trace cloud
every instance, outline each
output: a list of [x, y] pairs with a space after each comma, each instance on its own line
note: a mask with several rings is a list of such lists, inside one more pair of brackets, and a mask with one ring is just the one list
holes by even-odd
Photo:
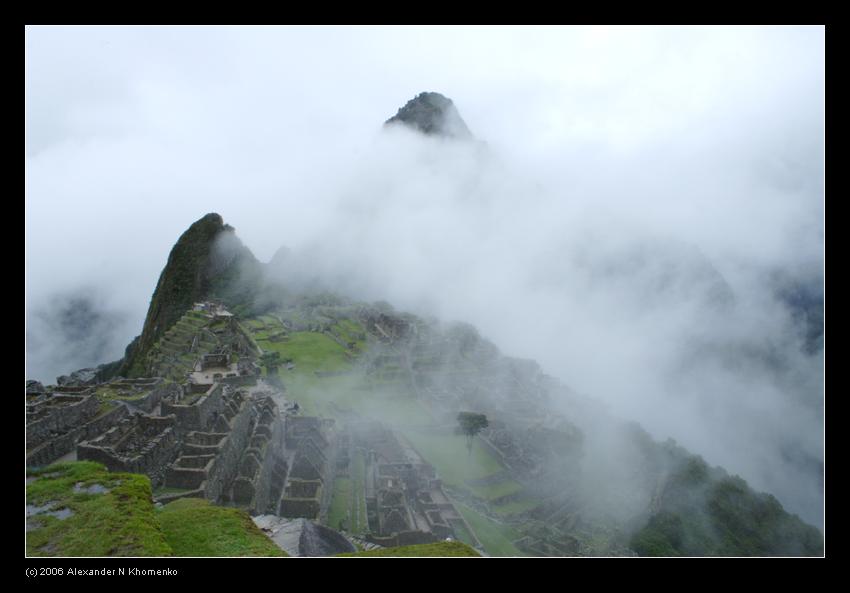
[[[27, 29], [26, 278], [28, 333], [48, 333], [36, 320], [55, 296], [86, 286], [106, 310], [123, 312], [106, 359], [115, 359], [140, 327], [159, 273], [178, 235], [206, 212], [218, 211], [262, 261], [284, 244], [309, 265], [309, 274], [332, 278], [363, 298], [390, 300], [396, 307], [471, 322], [508, 355], [531, 358], [578, 391], [602, 399], [621, 416], [638, 420], [660, 439], [669, 436], [773, 493], [794, 511], [819, 524], [823, 493], [810, 468], [822, 462], [822, 355], [804, 352], [795, 319], [776, 295], [775, 272], [782, 271], [789, 282], [819, 285], [823, 260], [823, 27], [687, 28], [232, 28], [31, 28]], [[379, 126], [412, 96], [427, 89], [450, 96], [479, 142], [467, 144], [420, 137], [404, 130], [381, 131]], [[28, 368], [53, 375], [75, 370], [49, 352], [30, 348]], [[711, 295], [725, 285], [735, 298], [724, 305]]]

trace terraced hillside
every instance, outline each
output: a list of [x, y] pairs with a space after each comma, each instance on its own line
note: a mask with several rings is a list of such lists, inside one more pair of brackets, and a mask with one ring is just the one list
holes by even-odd
[[[505, 534], [517, 540], [522, 536], [503, 523], [505, 518], [535, 508], [539, 503], [483, 443], [476, 440], [471, 453], [467, 453], [464, 438], [454, 434], [452, 425], [447, 425], [431, 399], [418, 395], [410, 365], [411, 356], [404, 346], [386, 342], [378, 331], [367, 331], [367, 322], [357, 315], [358, 307], [324, 307], [318, 315], [301, 308], [244, 320], [243, 324], [264, 352], [277, 352], [285, 363], [275, 372], [286, 387], [287, 398], [298, 403], [304, 414], [334, 418], [342, 424], [370, 419], [390, 424], [411, 448], [435, 468], [446, 487], [457, 498], [478, 508], [472, 534], [465, 533], [469, 524], [458, 523], [457, 537], [470, 543], [480, 542], [491, 555], [524, 555]], [[327, 518], [327, 525], [360, 535], [368, 531], [363, 493], [362, 452], [353, 455], [350, 475], [337, 478], [332, 486], [334, 494]], [[441, 347], [436, 344], [433, 369], [417, 368], [416, 373], [445, 373], [444, 361], [437, 357]], [[471, 375], [476, 369], [469, 361], [463, 361], [459, 372]]]
[[211, 329], [212, 321], [201, 312], [188, 311], [170, 328], [161, 337], [150, 350], [146, 362], [147, 375], [164, 377], [173, 380], [183, 380], [188, 372], [192, 370], [195, 361], [204, 353], [211, 352], [221, 344]]

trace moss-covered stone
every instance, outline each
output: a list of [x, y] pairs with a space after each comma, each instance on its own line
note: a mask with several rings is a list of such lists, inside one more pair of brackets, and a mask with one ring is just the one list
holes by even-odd
[[28, 477], [35, 478], [27, 487], [27, 503], [29, 511], [42, 510], [28, 518], [27, 553], [32, 556], [171, 556], [172, 552], [158, 523], [152, 501], [150, 480], [143, 475], [108, 472], [103, 465], [91, 462], [76, 462], [55, 465], [28, 472]]

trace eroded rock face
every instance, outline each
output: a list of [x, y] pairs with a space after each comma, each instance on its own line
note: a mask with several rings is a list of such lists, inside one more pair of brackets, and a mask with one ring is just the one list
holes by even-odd
[[64, 375], [57, 377], [57, 385], [67, 387], [81, 387], [87, 385], [92, 385], [97, 383], [97, 374], [98, 370], [95, 368], [85, 368], [72, 372], [70, 376]]
[[385, 125], [402, 124], [417, 130], [425, 134], [462, 139], [471, 139], [472, 135], [452, 101], [439, 93], [429, 92], [423, 92], [413, 99], [400, 109], [396, 115], [385, 122]]
[[357, 552], [355, 546], [340, 533], [327, 527], [306, 519], [287, 519], [273, 515], [253, 516], [254, 523], [267, 534], [277, 545], [291, 556], [302, 557], [312, 557], [331, 556], [342, 553]]
[[38, 381], [32, 380], [27, 380], [25, 389], [26, 395], [37, 395], [44, 394], [46, 391], [42, 383]]

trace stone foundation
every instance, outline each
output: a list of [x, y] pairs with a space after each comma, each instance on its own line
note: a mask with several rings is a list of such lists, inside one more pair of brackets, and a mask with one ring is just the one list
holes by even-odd
[[167, 465], [176, 457], [180, 447], [180, 442], [175, 428], [176, 420], [174, 416], [159, 417], [140, 414], [135, 414], [123, 420], [97, 439], [79, 444], [77, 448], [77, 459], [94, 461], [104, 464], [109, 471], [145, 474], [149, 476], [154, 487], [162, 483]]
[[214, 383], [203, 395], [198, 395], [191, 392], [183, 394], [173, 402], [163, 402], [161, 408], [161, 415], [175, 415], [176, 423], [181, 432], [198, 431], [204, 431], [211, 427], [218, 414], [222, 412], [224, 405], [223, 397], [225, 390], [231, 388], [219, 383]]

